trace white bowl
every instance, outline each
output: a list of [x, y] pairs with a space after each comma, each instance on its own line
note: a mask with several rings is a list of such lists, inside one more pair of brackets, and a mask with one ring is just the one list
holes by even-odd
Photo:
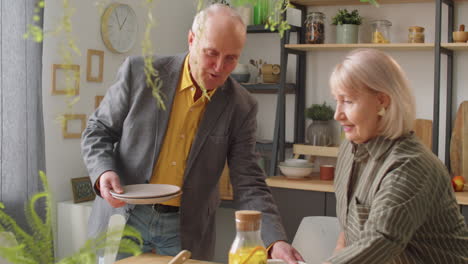
[[293, 159], [287, 159], [281, 164], [280, 165], [290, 166], [301, 167], [306, 167], [313, 166], [313, 163], [309, 162], [308, 160], [302, 159], [297, 159], [291, 158]]
[[295, 178], [293, 179], [303, 178], [308, 176], [313, 172], [314, 168], [312, 167], [301, 167], [287, 166], [281, 165], [277, 167], [279, 167], [281, 172], [288, 178]]

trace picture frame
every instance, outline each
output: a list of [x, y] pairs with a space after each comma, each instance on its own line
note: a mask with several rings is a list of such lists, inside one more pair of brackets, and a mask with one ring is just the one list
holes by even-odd
[[91, 180], [89, 176], [85, 176], [87, 177], [73, 178], [72, 177], [71, 182], [73, 194], [73, 203], [77, 203], [94, 200], [96, 195], [95, 194], [92, 185]]
[[[88, 49], [87, 52], [87, 81], [90, 82], [102, 82], [103, 80], [104, 55], [104, 51], [100, 50]], [[97, 68], [98, 72], [97, 75], [93, 75], [93, 71], [96, 67], [93, 63], [93, 59], [94, 55], [98, 57], [98, 63]]]
[[[75, 95], [73, 96], [79, 95], [80, 79], [80, 66], [75, 64], [52, 64], [52, 95]], [[73, 76], [74, 82], [73, 89], [69, 90], [65, 89], [68, 87], [64, 87], [64, 89], [60, 89], [61, 85], [57, 83], [61, 79], [59, 75], [63, 72], [65, 79], [65, 83], [71, 70], [72, 74], [73, 72]]]
[[[64, 121], [63, 120], [62, 130], [63, 138], [66, 139], [81, 138], [81, 134], [84, 130], [86, 126], [86, 115], [84, 114], [65, 114], [63, 115]], [[80, 122], [80, 130], [79, 132], [75, 132], [69, 131], [69, 127], [68, 122], [74, 120], [79, 120]]]
[[96, 95], [98, 96], [95, 96], [95, 108], [96, 110], [99, 106], [104, 97], [105, 96], [100, 95]]

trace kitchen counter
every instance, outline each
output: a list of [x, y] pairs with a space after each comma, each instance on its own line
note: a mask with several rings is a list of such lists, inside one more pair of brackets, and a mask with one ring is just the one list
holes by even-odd
[[[334, 192], [333, 181], [324, 181], [320, 180], [318, 174], [313, 174], [312, 177], [307, 178], [303, 179], [288, 179], [284, 176], [276, 176], [267, 178], [266, 183], [271, 187], [284, 188], [301, 190], [321, 192]], [[455, 192], [455, 194], [458, 204], [463, 205], [468, 205], [468, 189], [463, 192]]]

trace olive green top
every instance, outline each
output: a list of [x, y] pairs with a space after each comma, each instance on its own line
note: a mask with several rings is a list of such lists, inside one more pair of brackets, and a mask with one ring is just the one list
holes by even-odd
[[337, 212], [341, 227], [345, 234], [346, 247], [328, 260], [332, 263], [425, 263], [468, 263], [468, 229], [463, 217], [460, 213], [452, 188], [449, 174], [443, 163], [411, 133], [395, 140], [389, 140], [382, 137], [377, 137], [364, 144], [356, 144], [346, 141], [340, 147], [335, 178], [335, 192], [337, 200]]

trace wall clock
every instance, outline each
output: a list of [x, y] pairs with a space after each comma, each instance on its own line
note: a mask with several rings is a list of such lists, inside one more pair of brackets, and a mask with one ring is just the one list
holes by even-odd
[[109, 6], [104, 12], [101, 19], [101, 36], [106, 47], [111, 51], [117, 53], [124, 53], [129, 51], [133, 46], [136, 40], [138, 27], [136, 14], [130, 6], [126, 4], [114, 3]]

